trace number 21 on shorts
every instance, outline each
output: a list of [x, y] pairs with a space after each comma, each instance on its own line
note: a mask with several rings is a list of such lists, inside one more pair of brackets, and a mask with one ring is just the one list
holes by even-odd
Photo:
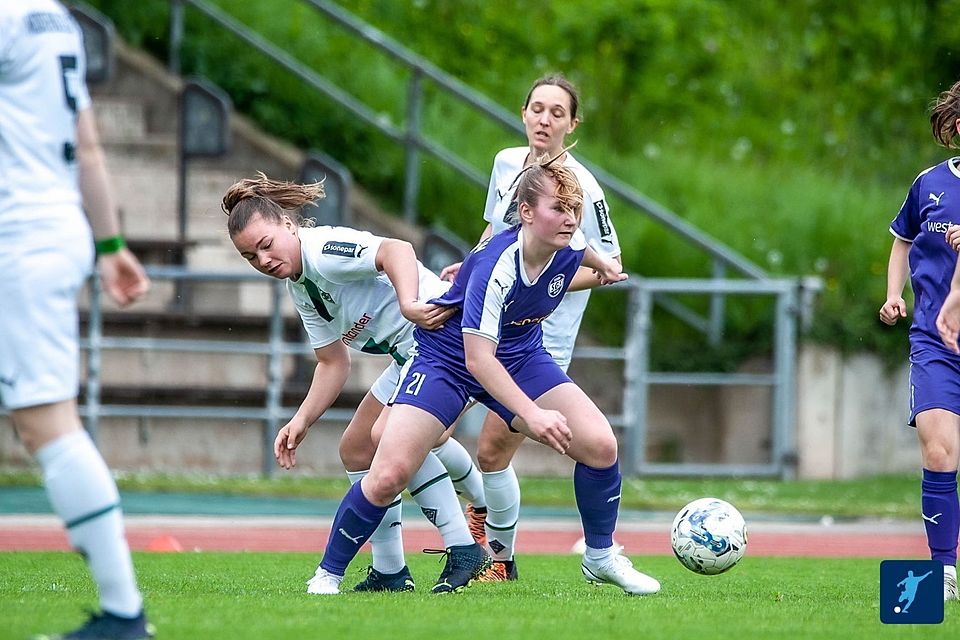
[[405, 388], [405, 393], [413, 396], [417, 396], [426, 377], [426, 373], [416, 372], [410, 372], [410, 380]]

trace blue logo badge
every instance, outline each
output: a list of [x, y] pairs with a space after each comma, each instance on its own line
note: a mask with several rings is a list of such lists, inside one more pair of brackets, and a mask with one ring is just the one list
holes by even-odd
[[880, 563], [880, 621], [885, 624], [940, 624], [944, 618], [943, 585], [943, 565], [940, 561], [928, 560], [885, 560]]

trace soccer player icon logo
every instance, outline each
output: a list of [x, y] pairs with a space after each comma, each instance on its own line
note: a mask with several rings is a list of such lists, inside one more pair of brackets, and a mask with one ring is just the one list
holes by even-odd
[[944, 618], [944, 606], [941, 589], [943, 578], [943, 565], [941, 561], [925, 560], [883, 560], [880, 564], [880, 605], [879, 609], [880, 621], [885, 624], [940, 624]]
[[918, 586], [921, 581], [931, 575], [932, 571], [929, 571], [925, 574], [919, 577], [915, 576], [912, 570], [908, 570], [907, 575], [896, 586], [904, 588], [899, 597], [898, 603], [906, 602], [901, 611], [898, 606], [893, 610], [897, 613], [907, 613], [916, 596]]

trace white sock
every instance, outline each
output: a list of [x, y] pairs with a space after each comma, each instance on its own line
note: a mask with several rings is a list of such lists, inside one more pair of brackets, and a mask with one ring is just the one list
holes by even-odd
[[[401, 570], [405, 565], [401, 523], [402, 519], [401, 514], [402, 506], [401, 497], [397, 496], [396, 500], [389, 506], [380, 524], [368, 540], [371, 546], [373, 568], [382, 574], [392, 574]], [[351, 484], [355, 484], [369, 472], [369, 470], [346, 472]]]
[[116, 485], [102, 457], [86, 431], [80, 430], [60, 437], [46, 444], [37, 451], [36, 458], [42, 469], [47, 496], [54, 511], [66, 524], [70, 541], [73, 547], [85, 556], [85, 560], [99, 589], [100, 605], [103, 610], [121, 617], [136, 617], [142, 610], [142, 597], [137, 587], [128, 544], [125, 535], [119, 496]]
[[474, 544], [474, 540], [469, 532], [465, 518], [448, 473], [436, 455], [429, 452], [424, 462], [408, 484], [408, 490], [424, 514], [438, 529], [446, 547]]
[[601, 549], [598, 549], [587, 546], [585, 549], [583, 556], [584, 560], [595, 566], [600, 566], [608, 562], [615, 555], [613, 546]]
[[520, 505], [520, 494], [519, 483], [512, 465], [508, 465], [504, 470], [482, 473], [484, 493], [487, 503], [487, 515], [485, 527], [489, 546], [494, 560], [503, 561], [513, 560]]
[[453, 438], [449, 438], [444, 444], [432, 450], [447, 470], [457, 493], [461, 495], [475, 507], [485, 507], [486, 503], [484, 499], [482, 478], [471, 457], [463, 445]]

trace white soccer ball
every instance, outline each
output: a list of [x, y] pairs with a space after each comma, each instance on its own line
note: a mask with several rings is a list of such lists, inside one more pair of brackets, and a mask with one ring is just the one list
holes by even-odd
[[728, 502], [715, 498], [701, 498], [689, 503], [680, 510], [673, 522], [671, 533], [671, 544], [676, 557], [687, 568], [699, 574], [712, 575], [724, 572], [733, 567], [743, 556], [746, 549], [747, 535], [745, 522], [739, 511]]

